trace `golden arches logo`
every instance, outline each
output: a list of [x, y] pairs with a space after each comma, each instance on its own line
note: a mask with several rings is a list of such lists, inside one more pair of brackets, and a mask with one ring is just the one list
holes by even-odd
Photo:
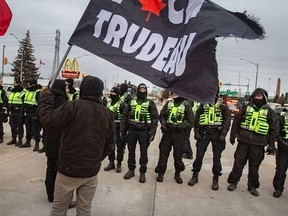
[[71, 59], [66, 59], [63, 66], [62, 71], [62, 76], [63, 78], [78, 79], [80, 75], [79, 64], [77, 60], [78, 59], [73, 59], [73, 61], [69, 60]]

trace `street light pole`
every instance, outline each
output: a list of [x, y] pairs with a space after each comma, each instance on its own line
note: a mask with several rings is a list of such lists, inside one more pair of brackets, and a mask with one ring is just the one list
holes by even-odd
[[3, 80], [4, 72], [4, 65], [5, 51], [5, 47], [7, 46], [3, 45], [3, 52], [2, 65], [2, 78]]
[[250, 79], [246, 77], [242, 76], [238, 76], [245, 79], [248, 81], [247, 88], [247, 92], [249, 93]]
[[258, 77], [259, 63], [255, 63], [249, 60], [245, 59], [239, 59], [242, 60], [246, 61], [256, 66], [256, 73], [255, 86], [255, 90], [257, 87]]
[[[21, 48], [21, 62], [20, 71], [20, 75], [19, 78], [20, 76], [20, 80], [22, 83], [23, 69], [23, 61], [24, 51], [23, 47], [19, 47]], [[9, 34], [13, 36], [17, 39], [16, 40], [20, 43], [21, 46], [21, 43], [17, 36], [11, 33]]]

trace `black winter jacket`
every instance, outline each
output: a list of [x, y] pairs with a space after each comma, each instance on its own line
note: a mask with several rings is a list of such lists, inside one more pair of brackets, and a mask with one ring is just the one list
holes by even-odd
[[80, 89], [80, 99], [73, 101], [67, 103], [54, 110], [53, 106], [54, 102], [52, 93], [48, 93], [44, 94], [39, 109], [39, 115], [41, 123], [45, 127], [61, 127], [61, 140], [59, 152], [58, 169], [59, 172], [67, 176], [74, 177], [91, 177], [97, 175], [100, 169], [102, 160], [109, 154], [113, 147], [115, 139], [115, 126], [113, 116], [103, 104], [98, 91], [95, 93], [95, 88], [98, 84], [96, 79], [98, 78], [87, 76], [82, 82]]

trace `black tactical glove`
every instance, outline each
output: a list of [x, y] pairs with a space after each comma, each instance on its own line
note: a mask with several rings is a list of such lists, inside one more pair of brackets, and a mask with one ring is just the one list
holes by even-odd
[[127, 137], [127, 133], [123, 132], [120, 132], [120, 136], [121, 140], [122, 140], [126, 142]]
[[276, 151], [276, 148], [274, 142], [273, 144], [269, 144], [269, 145], [266, 150], [265, 153], [266, 151], [267, 155], [275, 155]]
[[230, 136], [230, 139], [229, 140], [232, 145], [236, 144], [235, 143], [235, 137]]
[[199, 131], [194, 131], [194, 139], [197, 140], [201, 140], [201, 136]]
[[225, 136], [221, 134], [219, 137], [219, 143], [221, 144], [225, 144], [226, 143], [225, 138]]
[[150, 143], [154, 140], [156, 133], [156, 128], [151, 128], [149, 132], [149, 143]]
[[163, 124], [162, 126], [161, 124], [161, 129], [162, 133], [169, 131], [169, 130], [165, 124]]

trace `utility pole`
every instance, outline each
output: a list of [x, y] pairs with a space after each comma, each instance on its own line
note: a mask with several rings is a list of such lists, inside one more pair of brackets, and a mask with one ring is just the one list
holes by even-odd
[[5, 51], [5, 47], [7, 46], [3, 45], [3, 52], [2, 65], [2, 78], [3, 80], [4, 72], [4, 65]]

